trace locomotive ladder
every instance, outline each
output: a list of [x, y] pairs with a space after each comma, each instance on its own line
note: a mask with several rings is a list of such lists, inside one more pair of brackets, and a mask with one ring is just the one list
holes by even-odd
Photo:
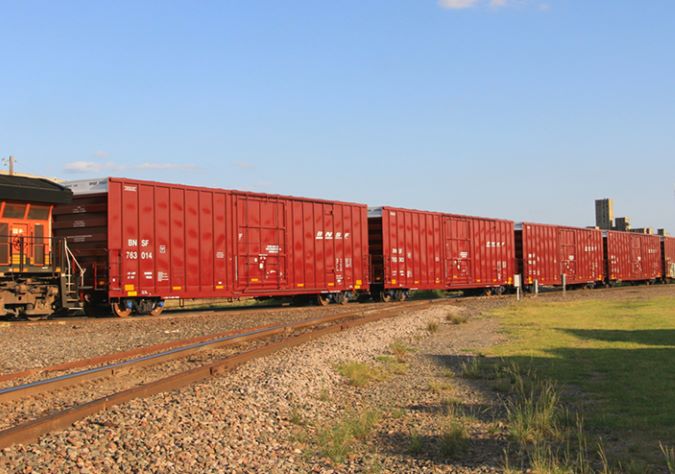
[[[64, 254], [66, 262], [65, 268], [62, 276], [65, 280], [65, 285], [66, 293], [64, 301], [68, 304], [66, 309], [80, 309], [80, 301], [78, 293], [78, 289], [84, 287], [84, 277], [86, 270], [83, 268], [75, 257], [68, 245], [67, 239], [64, 239]], [[75, 277], [74, 272], [75, 267], [77, 270], [77, 277]]]

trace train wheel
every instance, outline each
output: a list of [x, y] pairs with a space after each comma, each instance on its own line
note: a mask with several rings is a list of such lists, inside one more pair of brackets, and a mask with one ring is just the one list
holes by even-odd
[[496, 288], [495, 289], [495, 294], [497, 295], [501, 295], [505, 294], [506, 290], [506, 287], [504, 286], [500, 286]]
[[330, 299], [328, 295], [320, 294], [316, 296], [316, 301], [319, 306], [325, 306], [329, 304], [330, 303]]
[[379, 292], [379, 301], [384, 303], [388, 303], [392, 301], [392, 297], [391, 293], [385, 290], [383, 290]]
[[153, 308], [149, 313], [150, 316], [158, 316], [163, 312], [164, 306], [164, 301], [159, 300], [161, 301], [156, 302]]
[[29, 321], [36, 321], [45, 320], [49, 318], [49, 315], [43, 314], [39, 314], [41, 315], [25, 315], [25, 318]]
[[114, 315], [121, 318], [125, 318], [130, 316], [132, 312], [132, 308], [123, 307], [118, 303], [112, 303], [111, 306], [112, 311]]
[[346, 292], [342, 292], [334, 295], [334, 300], [337, 304], [341, 304], [343, 305], [348, 303], [350, 298]]
[[406, 300], [407, 299], [407, 295], [405, 291], [403, 290], [396, 290], [396, 292], [394, 294], [394, 299], [399, 302], [402, 302]]

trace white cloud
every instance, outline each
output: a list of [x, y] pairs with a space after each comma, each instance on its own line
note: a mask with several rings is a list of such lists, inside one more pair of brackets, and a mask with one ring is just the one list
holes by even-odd
[[179, 169], [186, 170], [197, 169], [197, 166], [193, 164], [171, 163], [156, 163], [147, 162], [139, 164], [133, 167], [134, 169], [153, 170], [166, 170]]
[[470, 8], [474, 6], [478, 3], [478, 0], [439, 0], [439, 4], [442, 8], [451, 9], [461, 9]]
[[80, 173], [100, 171], [103, 167], [105, 163], [99, 163], [87, 161], [74, 161], [74, 162], [65, 163], [64, 170], [69, 172]]
[[537, 8], [541, 11], [546, 11], [550, 9], [550, 4], [546, 3], [537, 3], [533, 0], [438, 0], [438, 5], [443, 8], [448, 9], [467, 9], [475, 7], [488, 7], [493, 9], [506, 8], [518, 8], [516, 7], [524, 8], [528, 7]]
[[240, 169], [245, 170], [255, 169], [255, 164], [249, 162], [237, 161], [233, 163], [233, 164]]
[[94, 154], [96, 158], [108, 158], [110, 155], [107, 151], [101, 150], [97, 150]]
[[127, 170], [193, 170], [199, 168], [195, 165], [190, 163], [168, 163], [146, 162], [130, 166], [112, 162], [74, 161], [64, 164], [64, 171], [71, 173], [117, 172]]

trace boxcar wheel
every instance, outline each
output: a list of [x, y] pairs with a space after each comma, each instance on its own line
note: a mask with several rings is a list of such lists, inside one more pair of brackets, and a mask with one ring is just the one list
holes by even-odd
[[319, 294], [316, 298], [317, 304], [320, 306], [325, 306], [329, 304], [330, 303], [330, 299], [328, 295]]
[[407, 295], [405, 291], [403, 290], [396, 290], [394, 297], [396, 301], [401, 302], [405, 301], [407, 299]]
[[347, 293], [346, 292], [342, 292], [334, 295], [334, 299], [337, 304], [341, 304], [343, 305], [348, 303], [349, 302], [349, 298]]
[[132, 308], [124, 308], [118, 303], [112, 303], [111, 305], [112, 311], [114, 315], [121, 318], [125, 318], [130, 316], [132, 312]]
[[45, 314], [35, 315], [30, 315], [24, 314], [25, 318], [29, 321], [36, 321], [45, 320], [49, 319], [49, 315]]
[[391, 293], [385, 290], [383, 290], [379, 292], [379, 301], [384, 303], [388, 303], [392, 301], [392, 297]]
[[163, 312], [164, 306], [164, 301], [159, 301], [157, 302], [156, 302], [153, 308], [149, 313], [150, 316], [158, 316]]

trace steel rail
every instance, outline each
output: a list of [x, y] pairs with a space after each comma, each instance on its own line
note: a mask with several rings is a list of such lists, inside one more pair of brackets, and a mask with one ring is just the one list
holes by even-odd
[[[251, 360], [266, 356], [286, 348], [294, 347], [317, 338], [367, 324], [379, 320], [396, 316], [402, 306], [388, 306], [369, 316], [333, 324], [327, 327], [313, 330], [231, 356], [160, 379], [82, 404], [0, 431], [0, 449], [19, 443], [28, 443], [51, 431], [65, 428], [79, 420], [108, 408], [139, 398], [145, 398], [160, 393], [173, 390], [223, 374]], [[417, 303], [403, 305], [403, 309], [410, 309], [422, 306], [430, 306], [434, 301], [425, 301]]]
[[[104, 365], [54, 377], [0, 389], [0, 402], [6, 402], [82, 383], [86, 381], [113, 376], [141, 367], [167, 362], [179, 358], [185, 357], [199, 351], [207, 349], [214, 349], [277, 335], [287, 331], [295, 331], [344, 319], [365, 315], [366, 311], [360, 309], [317, 318], [309, 319], [300, 321], [266, 326], [232, 334], [231, 331], [221, 334], [200, 337], [185, 341], [178, 341], [172, 346], [165, 344], [161, 345], [165, 350], [158, 352], [153, 350], [157, 345], [137, 350], [138, 357], [120, 361], [126, 357], [130, 352], [115, 354], [76, 362], [80, 364], [98, 360], [108, 362], [114, 359], [118, 361]], [[74, 368], [75, 363], [60, 364], [60, 367]]]
[[[69, 361], [41, 368], [33, 368], [6, 374], [0, 374], [0, 383], [23, 378], [40, 373], [56, 372], [107, 363], [117, 360], [147, 354], [164, 350], [181, 345], [185, 345], [243, 332], [246, 329], [232, 329], [224, 332], [180, 340], [170, 341], [166, 342], [120, 352], [107, 354], [84, 359], [80, 359], [73, 361]], [[365, 308], [359, 304], [360, 310], [353, 309], [336, 314], [345, 315], [358, 311], [365, 312], [376, 308], [369, 306]], [[265, 328], [274, 326], [274, 324], [270, 324], [251, 328], [245, 328], [250, 330], [254, 329]], [[129, 320], [123, 318], [120, 322]]]

